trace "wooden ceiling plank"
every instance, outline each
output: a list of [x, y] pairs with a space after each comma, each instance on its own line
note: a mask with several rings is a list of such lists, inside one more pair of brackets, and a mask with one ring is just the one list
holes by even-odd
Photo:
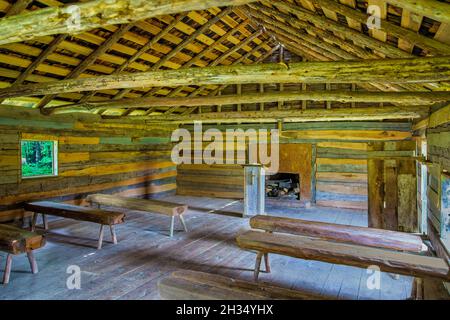
[[[103, 43], [88, 56], [74, 69], [66, 77], [66, 79], [71, 79], [78, 78], [81, 74], [103, 54], [126, 33], [129, 29], [133, 27], [133, 24], [124, 24], [126, 25], [121, 25], [119, 29], [113, 34]], [[42, 100], [38, 103], [37, 107], [42, 109], [52, 100], [57, 96], [55, 95], [47, 95], [42, 98]]]
[[[401, 20], [401, 26], [404, 28], [411, 30], [415, 32], [418, 32], [422, 23], [423, 17], [407, 10], [403, 10]], [[414, 47], [414, 43], [410, 41], [404, 39], [404, 37], [399, 37], [398, 40], [398, 46], [403, 50], [411, 53], [412, 52]]]

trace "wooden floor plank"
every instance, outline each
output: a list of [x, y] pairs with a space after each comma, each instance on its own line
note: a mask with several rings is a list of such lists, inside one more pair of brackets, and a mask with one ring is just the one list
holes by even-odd
[[[185, 215], [190, 229], [188, 233], [182, 232], [181, 225], [177, 225], [173, 239], [168, 237], [169, 219], [160, 215], [147, 215], [132, 211], [127, 211], [126, 223], [117, 226], [118, 245], [111, 245], [109, 234], [105, 234], [105, 244], [102, 250], [95, 250], [97, 225], [66, 219], [51, 219], [46, 247], [34, 252], [40, 268], [39, 274], [31, 275], [26, 257], [18, 256], [14, 261], [10, 284], [0, 290], [0, 299], [158, 299], [157, 281], [174, 270], [189, 269], [220, 274], [249, 281], [253, 279], [255, 253], [239, 249], [234, 240], [237, 233], [249, 228], [248, 219], [227, 216], [214, 213], [223, 209], [239, 212], [242, 208], [242, 203], [233, 200], [182, 196], [170, 196], [163, 200], [180, 203], [187, 203], [191, 209]], [[374, 298], [362, 290], [365, 270], [349, 267], [272, 255], [271, 260], [272, 273], [261, 273], [261, 281], [309, 291], [333, 297], [348, 298]], [[367, 212], [328, 208], [287, 208], [270, 206], [266, 209], [269, 214], [328, 222], [361, 225], [367, 218]], [[395, 280], [383, 273], [380, 299], [404, 299], [410, 283], [410, 277]], [[78, 265], [82, 272], [81, 290], [68, 290], [66, 286], [67, 276], [66, 270], [69, 265]], [[0, 259], [3, 263], [4, 255], [0, 253]]]

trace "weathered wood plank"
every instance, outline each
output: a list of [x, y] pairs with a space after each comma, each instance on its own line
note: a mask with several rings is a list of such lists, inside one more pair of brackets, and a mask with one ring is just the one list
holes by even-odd
[[432, 277], [446, 280], [450, 279], [449, 267], [446, 261], [439, 258], [424, 256], [413, 254], [349, 244], [331, 242], [315, 238], [311, 238], [303, 236], [250, 231], [246, 231], [237, 237], [237, 243], [242, 248], [259, 251], [265, 253], [274, 253], [303, 259], [320, 261], [364, 268], [373, 265], [377, 265], [381, 271], [390, 272], [398, 274], [421, 277]]
[[339, 242], [363, 245], [380, 248], [391, 249], [401, 251], [417, 252], [428, 251], [427, 247], [423, 242], [420, 236], [406, 233], [379, 229], [337, 224], [296, 219], [281, 217], [258, 215], [250, 219], [250, 226], [255, 229], [259, 229], [267, 231], [293, 234], [320, 238]]
[[316, 300], [326, 298], [322, 296], [295, 290], [288, 289], [265, 284], [249, 282], [219, 275], [185, 270], [187, 271], [178, 271], [173, 273], [168, 277], [161, 279], [158, 284], [160, 294], [163, 299], [198, 300], [235, 300], [286, 299], [307, 300], [311, 299]]
[[60, 203], [47, 201], [41, 201], [37, 202], [25, 203], [24, 209], [35, 213], [41, 213], [47, 215], [53, 215], [76, 220], [87, 221], [107, 225], [111, 225], [123, 223], [125, 215], [125, 213], [100, 210], [91, 208]]
[[450, 81], [450, 57], [436, 57], [400, 59], [366, 60], [293, 63], [285, 65], [271, 63], [263, 64], [224, 66], [153, 71], [138, 73], [112, 75], [57, 81], [6, 88], [0, 90], [0, 98], [5, 98], [45, 94], [54, 94], [69, 92], [144, 87], [178, 86], [193, 85], [214, 85], [256, 83], [353, 83], [358, 82], [409, 83], [441, 81]]

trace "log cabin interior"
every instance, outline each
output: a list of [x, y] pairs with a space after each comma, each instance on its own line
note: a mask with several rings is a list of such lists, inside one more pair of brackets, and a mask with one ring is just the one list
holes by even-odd
[[417, 299], [448, 299], [450, 287], [450, 3], [436, 0], [168, 0], [164, 1], [88, 0], [0, 0], [0, 277], [0, 299], [359, 299], [394, 300]]

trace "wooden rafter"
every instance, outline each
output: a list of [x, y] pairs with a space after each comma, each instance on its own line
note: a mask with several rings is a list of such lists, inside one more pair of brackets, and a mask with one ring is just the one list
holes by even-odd
[[427, 16], [441, 22], [450, 23], [450, 4], [442, 2], [437, 1], [423, 0], [387, 0], [387, 2], [397, 6], [415, 13]]
[[[177, 23], [179, 23], [185, 16], [185, 14], [179, 14], [170, 24], [145, 44], [142, 48], [137, 51], [127, 60], [118, 67], [112, 74], [118, 74], [126, 70], [127, 68], [144, 54], [150, 50], [153, 46], [173, 29]], [[84, 95], [82, 99], [80, 99], [80, 103], [87, 101], [94, 96], [96, 92], [93, 91]]]
[[[201, 10], [221, 6], [229, 6], [246, 4], [256, 0], [172, 0], [163, 2], [158, 0], [137, 1], [125, 0], [94, 0], [90, 1], [62, 7], [51, 7], [13, 16], [0, 20], [0, 44], [18, 42], [48, 35], [69, 33], [73, 34], [109, 25], [121, 24], [128, 23], [166, 14], [171, 14], [194, 10]], [[74, 23], [67, 23], [73, 18]]]
[[266, 5], [256, 4], [251, 4], [250, 7], [262, 10], [273, 5], [278, 8], [291, 13], [298, 17], [301, 20], [309, 22], [308, 21], [325, 30], [333, 31], [363, 47], [367, 47], [380, 52], [384, 54], [388, 57], [395, 58], [410, 57], [411, 55], [394, 46], [373, 38], [325, 17], [320, 16], [300, 7], [290, 3], [278, 1], [270, 2], [262, 1]]
[[[412, 44], [427, 50], [431, 53], [437, 55], [447, 55], [450, 51], [450, 46], [446, 44], [420, 34], [403, 27], [399, 26], [384, 19], [380, 19], [380, 32], [384, 32], [405, 40]], [[320, 5], [337, 13], [339, 13], [355, 21], [365, 24], [368, 19], [368, 15], [332, 0], [314, 0]], [[450, 10], [450, 4], [448, 9]]]
[[18, 14], [22, 12], [30, 5], [33, 0], [18, 0], [13, 4], [7, 12], [5, 16], [6, 17], [13, 16]]
[[[78, 78], [90, 65], [94, 63], [97, 58], [103, 54], [115, 43], [131, 28], [133, 27], [133, 24], [128, 24], [124, 25], [121, 25], [117, 31], [113, 34], [103, 43], [94, 51], [87, 57], [74, 69], [67, 75], [65, 79], [71, 79]], [[47, 95], [38, 103], [37, 107], [43, 108], [57, 95]]]

